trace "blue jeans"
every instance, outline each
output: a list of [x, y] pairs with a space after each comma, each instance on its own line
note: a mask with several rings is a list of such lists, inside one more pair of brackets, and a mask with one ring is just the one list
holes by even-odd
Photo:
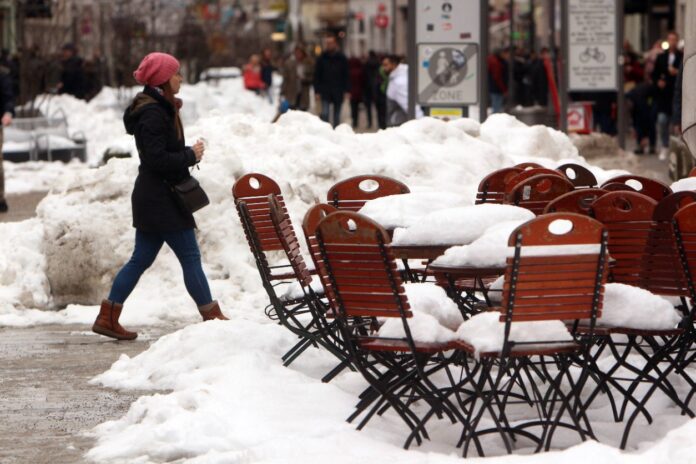
[[207, 279], [202, 269], [201, 262], [201, 257], [193, 228], [174, 232], [160, 233], [144, 232], [136, 229], [134, 251], [132, 256], [119, 272], [113, 283], [109, 298], [113, 302], [122, 304], [132, 292], [143, 273], [152, 265], [162, 246], [165, 242], [174, 252], [182, 267], [186, 289], [199, 307], [213, 302]]
[[659, 131], [660, 140], [663, 148], [669, 148], [670, 128], [670, 115], [666, 113], [662, 112], [658, 112], [657, 117], [657, 127]]
[[502, 94], [490, 92], [490, 96], [492, 111], [494, 113], [501, 113], [504, 109], [504, 95]]
[[324, 122], [329, 122], [330, 110], [330, 106], [333, 105], [333, 117], [332, 126], [335, 127], [340, 124], [342, 104], [343, 102], [342, 98], [336, 99], [330, 99], [322, 96], [322, 102], [321, 113], [320, 117]]

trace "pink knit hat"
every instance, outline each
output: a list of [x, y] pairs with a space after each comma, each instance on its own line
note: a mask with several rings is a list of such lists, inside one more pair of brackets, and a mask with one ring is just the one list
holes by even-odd
[[154, 52], [145, 56], [141, 62], [138, 68], [133, 74], [136, 81], [141, 85], [158, 86], [164, 84], [176, 74], [180, 67], [178, 60], [169, 54], [158, 52]]

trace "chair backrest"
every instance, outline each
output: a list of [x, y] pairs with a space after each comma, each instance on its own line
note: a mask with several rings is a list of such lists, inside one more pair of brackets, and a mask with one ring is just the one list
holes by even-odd
[[690, 321], [693, 321], [696, 299], [696, 283], [694, 279], [696, 276], [696, 204], [692, 203], [682, 208], [674, 215], [673, 222], [674, 233], [680, 256], [680, 261], [685, 278], [687, 287], [691, 298], [692, 310]]
[[673, 192], [670, 187], [659, 181], [641, 176], [633, 175], [622, 175], [610, 179], [600, 188], [606, 188], [605, 185], [610, 184], [626, 184], [636, 191], [657, 201], [658, 201]]
[[527, 209], [538, 215], [542, 214], [548, 203], [562, 195], [571, 191], [575, 188], [568, 180], [556, 173], [557, 174], [542, 174], [531, 177], [517, 184], [507, 197], [506, 203], [513, 204]]
[[688, 175], [688, 177], [696, 177], [696, 167], [695, 167], [691, 169]]
[[475, 204], [481, 204], [488, 203], [501, 204], [504, 202], [505, 194], [505, 186], [509, 180], [524, 170], [518, 167], [509, 167], [497, 170], [484, 177], [479, 184]]
[[543, 168], [543, 166], [537, 163], [531, 162], [525, 162], [515, 165], [514, 167], [522, 169], [541, 168]]
[[395, 259], [389, 246], [389, 237], [385, 230], [378, 224], [366, 217], [349, 211], [338, 211], [327, 216], [319, 222], [316, 232], [316, 237], [325, 266], [317, 270], [325, 275], [322, 279], [325, 283], [325, 293], [333, 309], [343, 316], [352, 317], [412, 317], [400, 274], [397, 270]]
[[683, 191], [671, 194], [665, 197], [657, 203], [653, 216], [653, 228], [649, 235], [644, 254], [641, 270], [641, 278], [639, 286], [656, 294], [675, 296], [689, 296], [688, 289], [680, 259], [679, 252], [673, 231], [673, 219], [678, 210], [690, 204], [696, 203], [696, 192], [690, 191]]
[[591, 205], [597, 198], [609, 192], [605, 190], [596, 188], [584, 188], [574, 190], [564, 194], [551, 201], [544, 209], [544, 214], [556, 212], [563, 212], [574, 213], [584, 215], [589, 215]]
[[550, 169], [544, 168], [533, 168], [524, 170], [513, 177], [509, 179], [505, 186], [505, 191], [507, 195], [519, 184], [532, 177], [539, 175], [552, 175], [560, 177], [564, 177], [563, 174], [558, 171]]
[[615, 282], [639, 286], [641, 279], [640, 275], [644, 260], [646, 247], [650, 234], [654, 227], [653, 216], [657, 202], [653, 199], [637, 192], [618, 191], [605, 194], [596, 200], [591, 206], [591, 215], [605, 225], [609, 232], [609, 253], [614, 260], [611, 270], [611, 279]]
[[[249, 242], [252, 247], [251, 236], [256, 237], [261, 252], [284, 250], [270, 218], [270, 207], [268, 199], [268, 195], [274, 194], [284, 214], [287, 214], [283, 198], [277, 183], [266, 176], [256, 173], [251, 173], [243, 176], [236, 181], [232, 189], [233, 196]], [[244, 213], [245, 218], [241, 218]]]
[[388, 177], [376, 175], [362, 175], [349, 178], [339, 182], [330, 188], [327, 194], [327, 202], [336, 208], [340, 210], [358, 211], [369, 200], [391, 195], [410, 193], [409, 188], [401, 182]]
[[636, 192], [636, 189], [626, 184], [617, 182], [607, 182], [601, 186], [601, 189], [611, 192], [618, 191], [625, 191]]
[[325, 217], [339, 210], [328, 204], [315, 204], [305, 214], [302, 225], [310, 256], [315, 264], [315, 268], [320, 279], [325, 287], [327, 282], [323, 280], [327, 273], [322, 272], [323, 261], [316, 238], [316, 232], [319, 222]]
[[312, 278], [302, 255], [300, 246], [289, 216], [286, 210], [280, 203], [275, 195], [271, 194], [266, 198], [268, 198], [271, 220], [283, 249], [299, 283], [304, 287], [310, 286]]
[[573, 183], [576, 188], [593, 188], [597, 186], [597, 180], [594, 174], [590, 170], [583, 166], [573, 163], [567, 163], [556, 168], [556, 170], [560, 172]]
[[598, 220], [572, 213], [550, 213], [531, 220], [517, 228], [510, 236], [508, 245], [514, 248], [514, 256], [508, 258], [503, 288], [501, 321], [506, 322], [506, 334], [510, 322], [520, 321], [563, 320], [589, 319], [594, 323], [594, 318], [601, 316], [602, 286], [606, 280], [607, 234], [605, 227]]

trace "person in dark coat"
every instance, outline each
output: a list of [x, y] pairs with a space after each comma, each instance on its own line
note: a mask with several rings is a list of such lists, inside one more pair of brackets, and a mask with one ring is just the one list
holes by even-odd
[[86, 86], [86, 79], [83, 67], [83, 62], [82, 58], [78, 56], [76, 47], [73, 44], [69, 43], [63, 46], [61, 53], [61, 74], [60, 81], [58, 88], [60, 94], [69, 94], [81, 99], [85, 98]]
[[134, 135], [140, 159], [139, 173], [136, 179], [131, 199], [134, 226], [136, 230], [133, 255], [116, 276], [108, 298], [102, 302], [99, 315], [93, 326], [93, 332], [119, 339], [133, 339], [137, 337], [136, 333], [125, 330], [118, 322], [124, 303], [147, 268], [153, 263], [163, 244], [167, 243], [179, 260], [183, 270], [185, 284], [188, 292], [197, 305], [203, 320], [218, 319], [227, 319], [222, 313], [218, 303], [212, 299], [207, 279], [202, 269], [200, 253], [194, 231], [196, 225], [192, 214], [179, 206], [171, 190], [172, 186], [190, 177], [189, 168], [200, 162], [204, 154], [204, 144], [199, 140], [191, 147], [185, 146], [183, 128], [179, 115], [180, 101], [173, 96], [179, 91], [182, 79], [179, 69], [179, 63], [173, 56], [163, 53], [151, 53], [144, 58], [134, 74], [135, 80], [146, 86], [135, 98], [124, 114], [124, 123], [127, 133]]
[[[2, 115], [0, 119], [0, 147], [2, 147], [3, 141], [3, 128], [11, 124], [14, 114], [14, 108], [15, 98], [13, 90], [13, 83], [10, 74], [10, 70], [0, 65], [0, 110]], [[8, 207], [5, 196], [3, 161], [2, 151], [0, 149], [0, 213], [4, 213], [8, 211]]]
[[314, 82], [315, 94], [321, 98], [321, 119], [328, 122], [331, 109], [333, 105], [333, 117], [332, 124], [334, 128], [340, 123], [341, 111], [342, 106], [345, 96], [350, 90], [348, 62], [347, 58], [339, 49], [336, 37], [330, 36], [326, 38], [325, 50], [317, 60], [315, 68]]
[[362, 62], [358, 57], [354, 57], [348, 60], [349, 65], [350, 83], [350, 100], [352, 124], [353, 128], [357, 128], [359, 121], [359, 113], [360, 105], [364, 100], [366, 81], [365, 70]]
[[652, 79], [654, 87], [653, 113], [653, 121], [656, 123], [660, 133], [660, 138], [662, 146], [660, 153], [661, 158], [666, 157], [669, 145], [669, 137], [670, 133], [669, 128], [673, 107], [673, 100], [675, 87], [678, 71], [681, 66], [683, 58], [682, 52], [677, 49], [679, 38], [678, 34], [674, 32], [670, 32], [667, 36], [668, 49], [666, 50], [657, 57], [654, 68], [652, 72]]
[[503, 111], [504, 107], [504, 99], [508, 92], [508, 71], [509, 51], [506, 49], [499, 49], [495, 54], [491, 55], [487, 58], [488, 76], [488, 85], [492, 109], [493, 113], [498, 113]]
[[273, 73], [276, 69], [273, 63], [273, 56], [272, 52], [270, 48], [266, 48], [262, 50], [261, 59], [261, 79], [264, 83], [267, 90], [267, 95], [272, 104], [272, 89]]
[[380, 61], [376, 53], [371, 50], [368, 55], [368, 58], [365, 64], [365, 75], [366, 79], [365, 90], [365, 95], [364, 99], [367, 112], [367, 117], [368, 127], [372, 129], [373, 123], [372, 109], [374, 105], [379, 112], [379, 109], [377, 101], [380, 84], [379, 67], [380, 69]]

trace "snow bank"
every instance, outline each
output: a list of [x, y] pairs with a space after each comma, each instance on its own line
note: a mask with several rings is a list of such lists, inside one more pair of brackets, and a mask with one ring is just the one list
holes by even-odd
[[671, 188], [673, 192], [693, 190], [696, 190], [696, 177], [686, 177], [675, 182], [671, 184]]

